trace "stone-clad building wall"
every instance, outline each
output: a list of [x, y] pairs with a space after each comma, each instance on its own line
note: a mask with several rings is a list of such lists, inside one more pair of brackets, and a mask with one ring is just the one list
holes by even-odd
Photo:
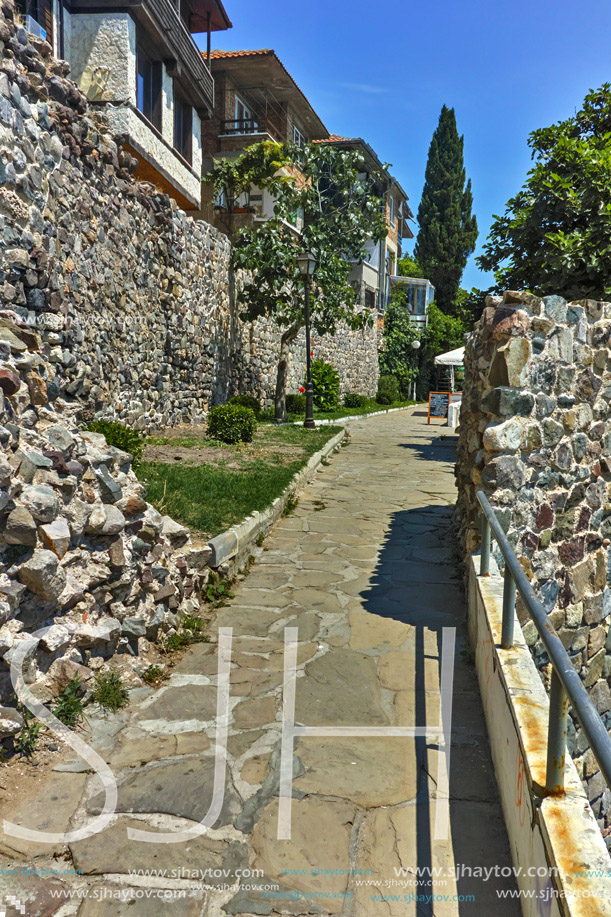
[[[485, 490], [523, 566], [605, 723], [611, 729], [611, 553], [611, 350], [611, 304], [587, 300], [569, 303], [557, 295], [540, 299], [529, 293], [510, 293], [488, 299], [487, 306], [466, 347], [464, 388], [457, 459], [457, 520], [467, 556], [478, 544], [476, 489]], [[592, 806], [602, 828], [611, 821], [611, 797], [582, 733], [571, 728], [569, 746], [586, 785]], [[518, 606], [526, 639], [545, 680], [549, 677], [549, 661], [534, 627]]]
[[[236, 305], [230, 266], [231, 249], [227, 237], [202, 221], [194, 221], [175, 207], [168, 197], [132, 179], [134, 159], [120, 147], [104, 119], [67, 78], [67, 64], [52, 59], [49, 46], [17, 28], [12, 20], [12, 1], [3, 0], [0, 31], [0, 302], [38, 330], [57, 376], [50, 390], [78, 398], [88, 411], [115, 417], [146, 429], [203, 419], [209, 406], [239, 392], [255, 392], [269, 404], [273, 396], [281, 331], [270, 322], [243, 323]], [[367, 332], [340, 331], [334, 338], [313, 341], [314, 354], [330, 360], [339, 371], [343, 390], [374, 394], [377, 386], [377, 329], [374, 322]], [[302, 382], [306, 363], [303, 340], [295, 342], [290, 379], [293, 392]]]

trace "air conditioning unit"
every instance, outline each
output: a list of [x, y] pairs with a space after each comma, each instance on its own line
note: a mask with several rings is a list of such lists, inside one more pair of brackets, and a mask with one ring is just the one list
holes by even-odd
[[26, 15], [24, 25], [27, 32], [43, 40], [47, 40], [47, 31], [34, 19], [30, 15]]

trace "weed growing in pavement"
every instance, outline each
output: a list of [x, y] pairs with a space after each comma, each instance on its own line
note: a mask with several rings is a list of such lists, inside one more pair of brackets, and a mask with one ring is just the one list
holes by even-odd
[[169, 674], [166, 669], [159, 665], [155, 664], [151, 664], [146, 669], [139, 673], [141, 678], [148, 686], [159, 687], [169, 678]]
[[127, 704], [129, 699], [129, 692], [120, 675], [115, 672], [107, 672], [105, 673], [98, 673], [95, 678], [95, 685], [93, 695], [93, 700], [99, 704], [103, 709], [115, 712], [119, 709]]
[[31, 757], [36, 749], [38, 736], [42, 727], [42, 723], [38, 722], [30, 711], [21, 705], [17, 707], [23, 718], [23, 726], [15, 742], [15, 748], [18, 754], [23, 757]]
[[83, 697], [84, 695], [84, 688], [79, 676], [75, 674], [58, 696], [58, 702], [52, 711], [58, 720], [68, 727], [75, 727], [79, 722], [82, 717], [84, 709]]
[[288, 498], [284, 508], [282, 512], [282, 517], [287, 517], [292, 514], [296, 508], [299, 501], [297, 497], [292, 493]]

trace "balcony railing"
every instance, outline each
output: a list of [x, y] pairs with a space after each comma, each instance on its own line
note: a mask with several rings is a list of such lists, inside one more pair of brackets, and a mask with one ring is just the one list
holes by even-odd
[[264, 127], [260, 127], [258, 121], [253, 118], [244, 119], [224, 120], [221, 125], [221, 133], [227, 135], [243, 135], [263, 133], [266, 132]]

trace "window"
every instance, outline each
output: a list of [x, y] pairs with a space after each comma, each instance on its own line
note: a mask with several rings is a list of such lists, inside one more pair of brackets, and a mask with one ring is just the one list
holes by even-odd
[[252, 113], [248, 106], [236, 95], [235, 100], [235, 114], [236, 126], [237, 128], [242, 127], [245, 129], [249, 129], [252, 121]]
[[293, 126], [293, 141], [296, 146], [301, 150], [305, 145], [305, 139], [303, 135], [299, 129], [295, 126]]
[[394, 199], [391, 194], [388, 201], [389, 211], [389, 221], [391, 225], [395, 226], [395, 203]]
[[162, 65], [160, 61], [154, 61], [140, 43], [137, 46], [137, 107], [147, 120], [161, 131], [161, 101]]
[[192, 163], [193, 112], [192, 106], [183, 99], [177, 89], [175, 83], [174, 100], [174, 147], [177, 151], [188, 163]]

